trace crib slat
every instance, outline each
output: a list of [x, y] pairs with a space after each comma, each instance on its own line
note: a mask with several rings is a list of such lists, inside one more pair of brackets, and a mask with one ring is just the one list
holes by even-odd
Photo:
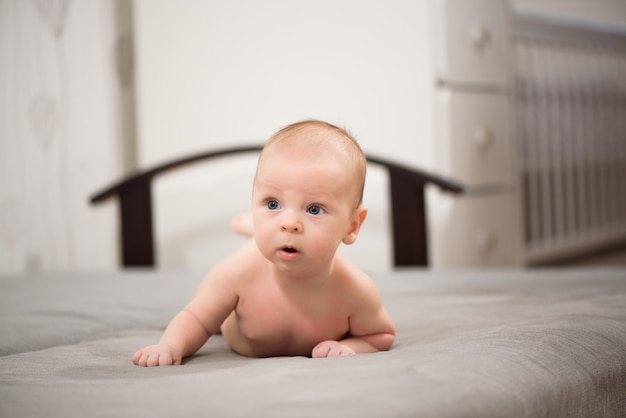
[[551, 167], [552, 152], [549, 119], [548, 120], [549, 102], [547, 87], [548, 81], [546, 77], [546, 70], [547, 64], [546, 53], [542, 48], [537, 51], [537, 79], [539, 88], [538, 100], [539, 118], [538, 123], [539, 133], [538, 138], [540, 142], [540, 166], [541, 186], [542, 238], [543, 244], [547, 246], [551, 246], [553, 226], [553, 198], [554, 194], [553, 187]]
[[577, 214], [576, 195], [576, 149], [574, 128], [573, 112], [574, 102], [573, 104], [572, 86], [573, 80], [572, 71], [569, 66], [570, 54], [568, 50], [563, 50], [559, 55], [560, 60], [557, 60], [557, 72], [561, 74], [561, 101], [563, 108], [561, 124], [563, 130], [564, 146], [564, 165], [563, 170], [565, 181], [565, 207], [566, 211], [565, 222], [565, 245], [572, 241], [572, 236], [576, 229]]

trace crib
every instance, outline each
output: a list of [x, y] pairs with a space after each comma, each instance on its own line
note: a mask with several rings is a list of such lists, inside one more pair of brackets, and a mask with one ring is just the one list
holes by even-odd
[[467, 195], [453, 198], [433, 192], [430, 200], [434, 264], [438, 266], [532, 266], [549, 264], [623, 244], [626, 240], [626, 76], [626, 27], [603, 25], [587, 20], [541, 15], [496, 0], [463, 2], [453, 1], [434, 2], [433, 12], [435, 51], [434, 65], [436, 142], [439, 167], [445, 175], [465, 181], [470, 186]]
[[515, 137], [520, 151], [526, 257], [527, 263], [536, 264], [569, 255], [588, 252], [621, 242], [626, 238], [626, 122], [626, 32], [583, 23], [548, 21], [533, 16], [518, 14], [514, 20], [515, 86], [514, 105], [516, 122]]

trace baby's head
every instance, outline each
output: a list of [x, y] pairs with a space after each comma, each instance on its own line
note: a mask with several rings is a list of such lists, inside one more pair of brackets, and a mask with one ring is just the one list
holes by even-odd
[[345, 174], [349, 179], [352, 191], [350, 198], [354, 203], [354, 208], [358, 207], [362, 202], [366, 171], [366, 157], [357, 142], [347, 131], [329, 123], [317, 120], [305, 120], [287, 126], [278, 131], [267, 141], [259, 158], [256, 175], [262, 167], [265, 157], [274, 153], [286, 153], [294, 157], [294, 162], [300, 157], [319, 162], [320, 171], [324, 170], [324, 163], [331, 160], [335, 161], [339, 160], [341, 164], [345, 169]]
[[330, 262], [340, 242], [348, 245], [354, 243], [368, 211], [361, 206], [366, 165], [365, 156], [353, 138], [343, 130], [327, 123], [314, 120], [309, 120], [290, 125], [279, 131], [268, 140], [259, 158], [252, 194], [252, 211], [255, 239], [260, 250], [270, 260], [274, 262], [299, 259], [302, 265], [317, 266], [328, 265], [322, 261]]

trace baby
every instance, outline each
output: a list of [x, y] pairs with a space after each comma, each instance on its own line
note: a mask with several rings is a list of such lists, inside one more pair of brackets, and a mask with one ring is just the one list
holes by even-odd
[[158, 343], [139, 350], [131, 359], [139, 366], [177, 365], [201, 348], [210, 336], [221, 331], [230, 348], [242, 355], [255, 357], [292, 356], [330, 357], [389, 350], [395, 338], [395, 325], [382, 304], [381, 296], [371, 279], [336, 252], [338, 245], [354, 243], [368, 211], [361, 205], [366, 167], [365, 157], [355, 140], [344, 130], [324, 122], [309, 120], [287, 126], [271, 137], [260, 155], [253, 185], [251, 216], [237, 218], [234, 229], [255, 238], [239, 251], [217, 264], [207, 275], [186, 307], [173, 318]]

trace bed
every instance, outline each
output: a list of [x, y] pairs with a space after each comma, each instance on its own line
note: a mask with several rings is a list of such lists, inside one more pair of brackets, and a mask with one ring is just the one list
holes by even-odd
[[180, 367], [143, 368], [132, 365], [130, 358], [136, 349], [157, 340], [171, 317], [182, 307], [202, 278], [202, 273], [162, 271], [137, 268], [108, 273], [28, 274], [0, 278], [0, 417], [168, 416], [267, 417], [320, 416], [381, 417], [626, 417], [626, 270], [602, 269], [457, 272], [432, 271], [422, 268], [402, 268], [385, 272], [372, 272], [399, 332], [391, 351], [324, 360], [296, 357], [249, 359], [231, 352], [219, 334]]

